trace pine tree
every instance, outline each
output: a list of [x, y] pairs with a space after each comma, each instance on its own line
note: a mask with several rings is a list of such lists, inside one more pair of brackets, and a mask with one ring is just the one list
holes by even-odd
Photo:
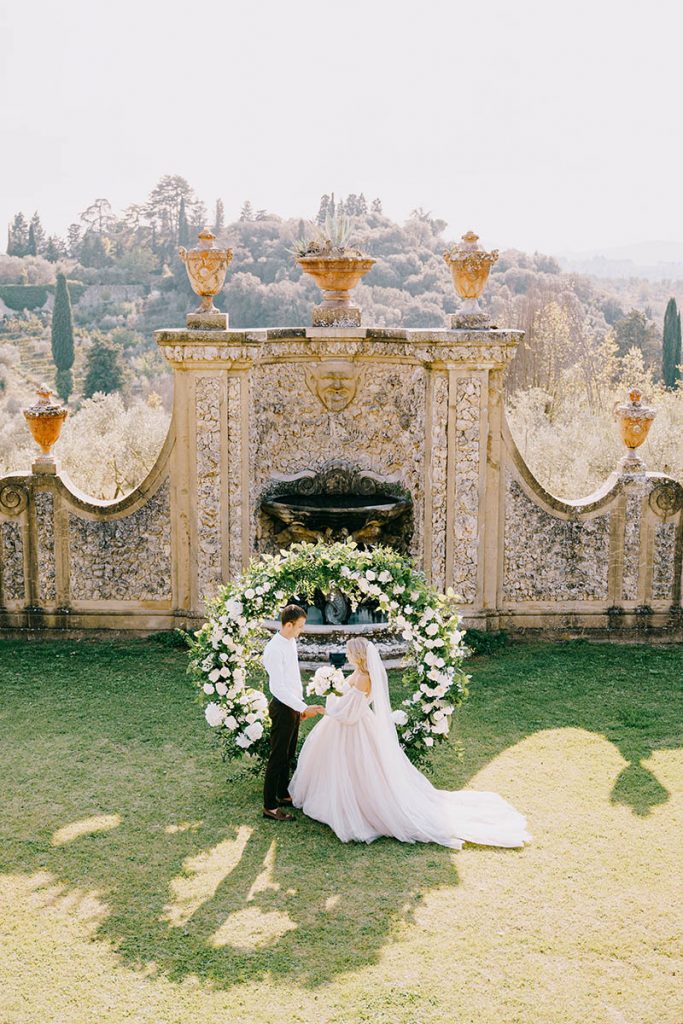
[[121, 362], [120, 351], [110, 340], [102, 336], [98, 336], [94, 339], [86, 356], [86, 371], [83, 395], [90, 398], [97, 392], [110, 393], [121, 389], [124, 382], [124, 370]]
[[366, 215], [368, 211], [367, 202], [365, 197], [362, 191], [358, 197], [358, 206], [357, 210], [358, 214], [362, 216]]
[[371, 212], [378, 214], [383, 214], [382, 202], [380, 198], [376, 198], [372, 201], [371, 208]]
[[23, 213], [19, 212], [15, 216], [9, 232], [9, 237], [7, 253], [9, 255], [21, 257], [27, 255], [28, 247], [28, 226]]
[[67, 250], [68, 254], [71, 258], [78, 259], [80, 255], [82, 241], [80, 225], [73, 223], [68, 227], [67, 242]]
[[186, 247], [189, 243], [190, 238], [189, 227], [186, 209], [185, 198], [183, 195], [180, 200], [180, 204], [178, 218], [178, 244]]
[[71, 304], [67, 282], [64, 273], [58, 273], [56, 280], [55, 300], [52, 317], [51, 336], [52, 358], [57, 370], [56, 379], [58, 394], [66, 402], [73, 390], [73, 383], [71, 371], [74, 360], [73, 327]]
[[319, 209], [316, 220], [319, 225], [324, 225], [328, 214], [330, 199], [329, 195], [327, 193], [321, 197]]
[[224, 205], [222, 199], [218, 198], [216, 201], [215, 208], [213, 230], [214, 235], [218, 236], [224, 230]]
[[252, 204], [250, 200], [246, 200], [243, 205], [240, 214], [239, 220], [243, 222], [248, 221], [254, 221], [254, 213]]
[[677, 383], [681, 378], [680, 366], [682, 357], [681, 348], [681, 328], [680, 313], [678, 312], [676, 300], [672, 296], [667, 305], [664, 320], [662, 348], [662, 373], [665, 385], [669, 388], [675, 388]]
[[44, 256], [49, 262], [56, 263], [60, 258], [63, 253], [62, 246], [58, 237], [53, 235], [48, 237], [44, 252]]

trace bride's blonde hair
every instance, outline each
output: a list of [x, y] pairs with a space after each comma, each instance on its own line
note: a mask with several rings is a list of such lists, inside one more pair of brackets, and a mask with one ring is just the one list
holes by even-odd
[[352, 637], [346, 644], [347, 655], [351, 656], [363, 672], [368, 673], [367, 658], [368, 641], [362, 637]]

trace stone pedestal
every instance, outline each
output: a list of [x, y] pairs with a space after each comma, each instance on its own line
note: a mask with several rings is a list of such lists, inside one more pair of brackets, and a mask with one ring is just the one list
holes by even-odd
[[337, 327], [341, 328], [360, 327], [361, 323], [361, 308], [353, 306], [341, 306], [337, 308], [323, 305], [315, 305], [312, 310], [312, 327]]
[[194, 312], [186, 315], [186, 322], [188, 330], [227, 330], [229, 321], [228, 314], [220, 312]]

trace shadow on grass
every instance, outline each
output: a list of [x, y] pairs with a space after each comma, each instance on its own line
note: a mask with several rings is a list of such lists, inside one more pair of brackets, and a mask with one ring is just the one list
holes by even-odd
[[[429, 891], [459, 881], [450, 850], [381, 840], [370, 846], [339, 843], [328, 828], [304, 818], [282, 826], [260, 817], [261, 780], [237, 777], [221, 764], [184, 675], [185, 654], [143, 641], [110, 644], [72, 641], [36, 643], [0, 642], [0, 775], [5, 783], [2, 872], [32, 875], [47, 870], [57, 883], [97, 892], [110, 911], [98, 930], [131, 965], [149, 965], [178, 982], [191, 974], [224, 988], [269, 976], [312, 988], [380, 959], [382, 949]], [[513, 648], [472, 664], [473, 693], [457, 717], [464, 758], [457, 762], [450, 747], [440, 749], [435, 760], [434, 784], [460, 789], [499, 753], [539, 730], [578, 727], [599, 732], [615, 743], [629, 764], [616, 782], [613, 797], [643, 815], [668, 798], [666, 791], [641, 763], [656, 749], [681, 745], [680, 716], [674, 705], [682, 661], [680, 649], [615, 648], [572, 644]], [[523, 857], [524, 851], [496, 850], [485, 856]]]

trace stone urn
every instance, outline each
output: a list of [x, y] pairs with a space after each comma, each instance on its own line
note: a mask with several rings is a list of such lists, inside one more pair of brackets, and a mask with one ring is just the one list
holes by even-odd
[[642, 460], [636, 453], [636, 449], [642, 445], [647, 438], [652, 422], [656, 415], [656, 410], [642, 403], [642, 394], [639, 389], [633, 388], [629, 393], [629, 402], [614, 406], [614, 417], [618, 420], [622, 438], [628, 451], [621, 461], [622, 472], [637, 472], [644, 470], [644, 464]]
[[355, 255], [327, 255], [319, 254], [299, 256], [297, 262], [304, 272], [313, 278], [323, 294], [323, 304], [313, 307], [312, 318], [312, 326], [327, 327], [353, 327], [361, 325], [361, 312], [360, 307], [352, 305], [350, 292], [374, 265], [376, 261], [359, 253]]
[[479, 306], [478, 299], [482, 294], [489, 276], [491, 266], [498, 260], [498, 250], [487, 252], [478, 245], [479, 236], [469, 230], [462, 238], [461, 242], [444, 252], [443, 257], [450, 268], [455, 289], [463, 302], [459, 311], [451, 317], [451, 325], [453, 329], [487, 329], [492, 327], [490, 318]]
[[215, 236], [207, 227], [198, 236], [198, 244], [189, 250], [181, 246], [177, 252], [185, 264], [191, 286], [196, 294], [202, 298], [200, 304], [194, 312], [187, 316], [187, 327], [206, 328], [217, 327], [226, 329], [228, 320], [227, 315], [219, 311], [213, 303], [213, 298], [223, 287], [227, 270], [233, 256], [233, 249], [221, 249], [214, 247]]
[[48, 386], [43, 384], [37, 390], [38, 400], [31, 406], [22, 410], [34, 439], [40, 448], [42, 453], [36, 459], [37, 466], [56, 467], [56, 462], [50, 450], [59, 438], [63, 424], [68, 415], [68, 410], [62, 406], [51, 401], [50, 396], [54, 393]]

